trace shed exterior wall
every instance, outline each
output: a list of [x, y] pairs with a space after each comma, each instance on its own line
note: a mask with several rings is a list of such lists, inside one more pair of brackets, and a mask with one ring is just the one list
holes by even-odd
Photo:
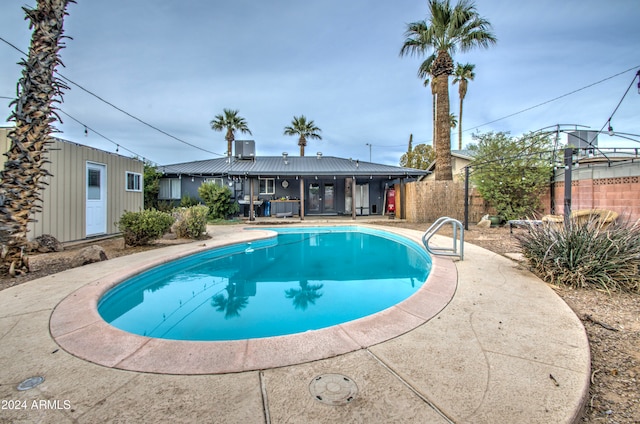
[[[71, 142], [56, 139], [49, 147], [48, 159], [50, 162], [45, 167], [53, 175], [44, 178], [45, 188], [42, 193], [42, 211], [34, 214], [35, 221], [29, 225], [28, 239], [32, 239], [44, 234], [50, 234], [63, 243], [86, 238], [86, 163], [91, 162], [106, 165], [106, 235], [119, 233], [115, 223], [125, 211], [137, 211], [142, 209], [144, 204], [143, 191], [126, 191], [126, 172], [144, 174], [144, 165], [141, 161]], [[0, 148], [4, 154], [10, 146], [6, 136], [10, 128], [0, 128]]]
[[124, 211], [137, 211], [143, 209], [143, 192], [126, 191], [126, 172], [144, 174], [143, 163], [136, 159], [128, 158], [82, 145], [56, 140], [51, 146], [48, 168], [53, 175], [45, 179], [48, 184], [42, 195], [43, 203], [42, 212], [35, 213], [35, 221], [30, 228], [31, 238], [44, 234], [51, 234], [62, 242], [78, 240], [86, 238], [86, 164], [89, 162], [106, 165], [106, 179], [107, 183], [106, 196], [106, 234], [116, 234], [118, 230], [115, 224]]

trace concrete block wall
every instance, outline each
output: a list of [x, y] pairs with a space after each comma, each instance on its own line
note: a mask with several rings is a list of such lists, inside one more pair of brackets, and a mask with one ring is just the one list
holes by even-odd
[[[640, 176], [630, 176], [626, 177], [619, 177], [603, 178], [572, 181], [572, 193], [571, 206], [572, 210], [587, 209], [607, 209], [617, 212], [623, 220], [634, 222], [640, 218]], [[564, 182], [555, 182], [555, 199], [556, 205], [555, 214], [564, 214]], [[550, 206], [550, 196], [548, 193], [542, 201], [545, 208], [545, 213], [551, 213]]]

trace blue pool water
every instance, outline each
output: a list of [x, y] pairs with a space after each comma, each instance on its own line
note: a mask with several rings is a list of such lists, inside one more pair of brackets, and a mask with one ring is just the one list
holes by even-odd
[[411, 296], [426, 280], [431, 267], [430, 257], [419, 245], [409, 240], [386, 232], [355, 227], [271, 229], [278, 232], [277, 238], [215, 249], [186, 257], [144, 272], [120, 284], [105, 294], [99, 302], [98, 311], [106, 321], [122, 330], [151, 337], [182, 340], [237, 340], [290, 334], [328, 327], [379, 312]]

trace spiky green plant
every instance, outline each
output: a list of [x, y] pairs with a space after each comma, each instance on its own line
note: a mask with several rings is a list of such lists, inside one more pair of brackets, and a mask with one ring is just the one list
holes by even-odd
[[520, 243], [523, 255], [528, 261], [534, 272], [547, 282], [579, 288], [594, 288], [608, 291], [623, 291], [640, 293], [640, 226], [631, 226], [627, 224], [613, 224], [605, 228], [601, 223], [594, 219], [585, 223], [577, 223], [574, 219], [566, 226], [553, 226], [531, 227], [528, 231], [516, 236]]

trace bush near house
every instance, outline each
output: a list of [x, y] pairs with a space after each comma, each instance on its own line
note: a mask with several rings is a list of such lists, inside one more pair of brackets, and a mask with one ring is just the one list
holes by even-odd
[[471, 164], [471, 179], [481, 195], [497, 212], [505, 220], [518, 219], [533, 215], [540, 206], [540, 196], [548, 186], [552, 173], [550, 154], [551, 145], [548, 137], [537, 134], [530, 134], [515, 138], [504, 132], [490, 133], [474, 135], [475, 144], [470, 145], [469, 149], [475, 152], [475, 157]]
[[159, 171], [158, 171], [156, 166], [145, 160], [144, 165], [143, 187], [144, 193], [144, 205], [145, 209], [152, 209], [158, 207], [159, 179], [163, 174]]
[[180, 204], [180, 207], [187, 208], [201, 204], [198, 199], [197, 197], [192, 196], [187, 193], [182, 196]]
[[168, 213], [155, 210], [144, 210], [137, 212], [132, 212], [126, 211], [116, 223], [116, 225], [123, 234], [126, 246], [139, 246], [148, 244], [153, 241], [158, 239], [168, 232], [175, 219]]
[[226, 219], [239, 211], [239, 205], [231, 199], [232, 193], [228, 187], [218, 185], [213, 182], [204, 182], [198, 189], [198, 194], [209, 208], [209, 219]]
[[204, 205], [200, 205], [196, 206], [175, 208], [172, 214], [175, 220], [171, 230], [180, 238], [202, 239], [206, 232], [206, 226], [209, 212], [209, 208]]
[[614, 224], [604, 228], [601, 222], [594, 220], [584, 223], [578, 223], [574, 218], [569, 225], [532, 227], [528, 231], [517, 236], [523, 254], [535, 272], [545, 281], [555, 284], [582, 288], [591, 287], [608, 291], [623, 291], [640, 293], [640, 225]]

